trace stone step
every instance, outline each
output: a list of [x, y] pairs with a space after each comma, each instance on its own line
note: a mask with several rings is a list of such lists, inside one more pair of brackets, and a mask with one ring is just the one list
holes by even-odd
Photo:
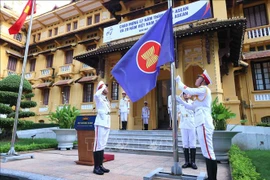
[[[106, 151], [117, 152], [122, 152], [140, 154], [158, 155], [171, 156], [173, 155], [173, 145], [172, 130], [151, 130], [147, 131], [139, 130], [111, 130], [110, 133], [106, 149]], [[180, 132], [178, 130], [178, 148], [179, 156], [183, 157], [182, 140]], [[197, 141], [196, 149], [197, 149], [196, 153], [199, 158], [203, 158], [200, 147]]]
[[[166, 136], [144, 136], [138, 135], [136, 136], [132, 135], [134, 136], [129, 136], [115, 135], [111, 135], [110, 134], [109, 139], [115, 139], [130, 140], [149, 140], [149, 141], [153, 140], [158, 141], [158, 140], [167, 141], [171, 141], [173, 140], [172, 137]], [[178, 141], [182, 141], [182, 138], [180, 137], [178, 137]]]
[[[146, 130], [148, 131], [142, 130], [110, 130], [110, 134], [118, 134], [116, 135], [120, 134], [125, 135], [123, 134], [128, 135], [132, 134], [141, 135], [151, 135], [149, 134], [154, 135], [172, 135], [172, 130]], [[180, 131], [177, 132], [180, 134]]]
[[[145, 149], [133, 147], [126, 147], [121, 149], [114, 147], [112, 147], [108, 145], [105, 150], [107, 152], [117, 152], [126, 153], [139, 154], [152, 155], [169, 156], [173, 157], [173, 153], [172, 149], [170, 150], [161, 150]], [[197, 150], [199, 149], [197, 148], [196, 155], [196, 160], [197, 158], [201, 159], [204, 159], [201, 152]], [[183, 158], [184, 157], [183, 152], [181, 148], [179, 148], [178, 152], [179, 157]]]
[[[108, 142], [106, 146], [113, 147], [116, 149], [124, 149], [125, 147], [136, 148], [144, 149], [159, 150], [172, 150], [173, 148], [173, 144], [171, 143], [164, 143], [160, 144], [152, 143], [143, 143], [129, 142], [125, 142], [121, 141], [123, 142], [114, 142], [116, 143]], [[182, 152], [182, 145], [180, 144], [178, 144], [178, 149], [181, 149]], [[200, 152], [200, 146], [198, 145], [196, 147]]]

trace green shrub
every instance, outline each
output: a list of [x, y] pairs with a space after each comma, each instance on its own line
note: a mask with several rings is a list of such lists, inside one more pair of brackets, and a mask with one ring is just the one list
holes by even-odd
[[270, 127], [270, 124], [264, 123], [259, 123], [255, 126], [257, 126]]
[[46, 128], [55, 127], [59, 127], [59, 124], [52, 124], [54, 123], [47, 124], [39, 123], [35, 123], [31, 122], [33, 123], [26, 126], [24, 126], [20, 129], [22, 130], [35, 129]]
[[23, 108], [27, 108], [36, 107], [37, 105], [37, 103], [33, 101], [22, 101], [20, 107]]
[[[19, 139], [15, 144], [15, 151], [19, 152], [22, 151], [27, 151], [43, 149], [54, 148], [58, 147], [57, 146], [57, 141], [54, 139], [33, 139], [35, 140], [29, 139]], [[0, 153], [5, 153], [9, 151], [10, 147], [10, 142], [1, 142], [0, 151]]]
[[[0, 89], [4, 91], [9, 91], [18, 92], [19, 90], [20, 85], [21, 77], [17, 75], [12, 75], [8, 76], [1, 81], [0, 85]], [[24, 78], [23, 87], [23, 91], [28, 92], [32, 92], [32, 85], [25, 79]]]
[[[12, 118], [0, 118], [0, 122], [1, 128], [6, 129], [12, 129], [14, 124], [14, 119]], [[20, 128], [24, 126], [25, 122], [26, 121], [18, 120], [18, 122], [17, 127]]]
[[12, 112], [13, 111], [11, 107], [7, 105], [0, 103], [0, 114], [8, 114]]
[[[35, 116], [35, 113], [34, 112], [26, 111], [20, 111], [19, 114], [19, 118], [30, 117], [31, 116]], [[17, 112], [13, 112], [9, 114], [8, 117], [9, 118], [15, 118], [15, 113]]]
[[[0, 100], [1, 100], [0, 102], [4, 104], [10, 104], [8, 105], [13, 106], [17, 104], [18, 94], [17, 92], [1, 91], [0, 92]], [[21, 99], [24, 99], [24, 95], [22, 95]]]
[[29, 94], [25, 94], [25, 98], [31, 98], [35, 96], [35, 94], [33, 93], [27, 93]]
[[261, 180], [260, 174], [256, 172], [256, 168], [255, 167], [252, 163], [251, 159], [249, 159], [245, 152], [240, 150], [238, 146], [234, 145], [233, 145], [230, 150], [229, 153], [229, 159], [232, 169], [232, 178], [236, 180]]

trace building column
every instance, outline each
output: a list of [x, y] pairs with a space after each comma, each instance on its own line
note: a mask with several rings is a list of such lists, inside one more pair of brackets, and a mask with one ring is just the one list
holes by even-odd
[[233, 119], [229, 122], [232, 124], [239, 124], [239, 120], [241, 119], [240, 111], [239, 106], [240, 108], [240, 101], [236, 95], [235, 82], [234, 73], [234, 69], [232, 64], [233, 63], [229, 64], [229, 71], [228, 75], [224, 75], [222, 78], [223, 82], [223, 88], [224, 94], [223, 98], [224, 104], [225, 105], [230, 108], [231, 111], [236, 114], [236, 118]]
[[269, 14], [270, 10], [270, 0], [267, 0], [266, 5], [266, 10], [268, 13], [267, 12], [268, 16], [268, 21], [270, 18], [270, 12]]
[[227, 19], [227, 15], [226, 0], [213, 0], [212, 3], [212, 9], [214, 18], [223, 19]]
[[[218, 97], [219, 101], [223, 99], [223, 91], [222, 87], [220, 69], [219, 56], [218, 52], [219, 50], [219, 46], [217, 33], [214, 33], [213, 37], [209, 38], [210, 46], [210, 56], [209, 60], [206, 58], [204, 58], [204, 63], [203, 61], [204, 67], [204, 69], [206, 69], [208, 73], [212, 80], [212, 85], [208, 85], [211, 90], [213, 99], [217, 97]], [[210, 62], [208, 65], [208, 61]]]

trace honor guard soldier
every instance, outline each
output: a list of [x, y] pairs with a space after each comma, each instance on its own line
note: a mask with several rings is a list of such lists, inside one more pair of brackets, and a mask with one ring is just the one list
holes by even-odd
[[144, 101], [144, 107], [142, 109], [142, 117], [141, 115], [144, 126], [144, 130], [148, 130], [148, 123], [150, 115], [150, 109], [149, 109], [147, 101]]
[[195, 111], [195, 125], [198, 137], [199, 142], [201, 147], [202, 153], [206, 160], [206, 164], [208, 177], [208, 180], [216, 180], [217, 170], [217, 163], [215, 155], [213, 148], [213, 141], [212, 141], [214, 129], [213, 120], [211, 114], [211, 101], [212, 103], [211, 90], [206, 86], [211, 84], [211, 80], [206, 70], [204, 70], [203, 74], [199, 75], [195, 83], [198, 88], [190, 88], [185, 85], [181, 80], [180, 76], [177, 76], [175, 79], [179, 89], [188, 94], [196, 96], [193, 103], [189, 104], [185, 102], [180, 98], [177, 98], [177, 101], [184, 105], [186, 108], [191, 109]]
[[94, 125], [95, 127], [95, 137], [93, 153], [94, 155], [94, 169], [93, 171], [95, 174], [102, 175], [109, 172], [110, 170], [103, 167], [103, 164], [104, 150], [106, 146], [109, 135], [110, 129], [111, 120], [110, 117], [110, 103], [108, 99], [107, 100], [108, 89], [106, 84], [102, 81], [100, 81], [97, 86], [97, 89], [94, 98], [96, 104], [97, 114]]
[[123, 90], [122, 95], [122, 97], [124, 98], [120, 99], [120, 102], [119, 113], [122, 124], [122, 130], [126, 130], [127, 128], [127, 119], [129, 112], [130, 105], [129, 100], [126, 96], [126, 94]]
[[169, 95], [168, 98], [168, 111], [170, 124], [169, 129], [172, 129], [172, 106], [171, 95]]
[[[185, 159], [185, 163], [186, 164], [182, 165], [182, 168], [192, 167], [193, 169], [197, 169], [197, 167], [195, 163], [196, 151], [196, 133], [194, 119], [194, 111], [186, 108], [181, 104], [177, 107], [179, 107], [180, 123], [179, 128], [181, 129], [181, 133], [183, 149]], [[191, 96], [185, 93], [182, 93], [183, 98], [186, 103], [191, 104], [194, 102], [191, 100]], [[189, 156], [191, 160], [190, 162], [189, 160]]]

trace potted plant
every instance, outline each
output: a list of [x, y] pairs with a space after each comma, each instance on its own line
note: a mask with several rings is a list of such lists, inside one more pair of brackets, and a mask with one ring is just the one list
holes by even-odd
[[56, 138], [58, 142], [58, 149], [62, 150], [71, 149], [73, 148], [73, 143], [76, 139], [76, 130], [74, 129], [74, 125], [76, 118], [80, 113], [80, 111], [76, 108], [73, 105], [73, 107], [70, 105], [65, 105], [62, 107], [57, 107], [56, 111], [55, 112], [51, 112], [48, 117], [51, 122], [59, 124], [59, 128], [61, 129], [55, 129], [53, 130], [56, 135]]
[[218, 102], [218, 98], [214, 98], [216, 99], [212, 102], [212, 116], [215, 129], [213, 136], [213, 144], [214, 150], [217, 160], [222, 161], [228, 161], [228, 152], [231, 146], [232, 138], [239, 132], [233, 131], [231, 131], [233, 128], [229, 131], [226, 131], [227, 123], [228, 119], [235, 118], [236, 114], [231, 111], [228, 107], [224, 106], [224, 104]]

